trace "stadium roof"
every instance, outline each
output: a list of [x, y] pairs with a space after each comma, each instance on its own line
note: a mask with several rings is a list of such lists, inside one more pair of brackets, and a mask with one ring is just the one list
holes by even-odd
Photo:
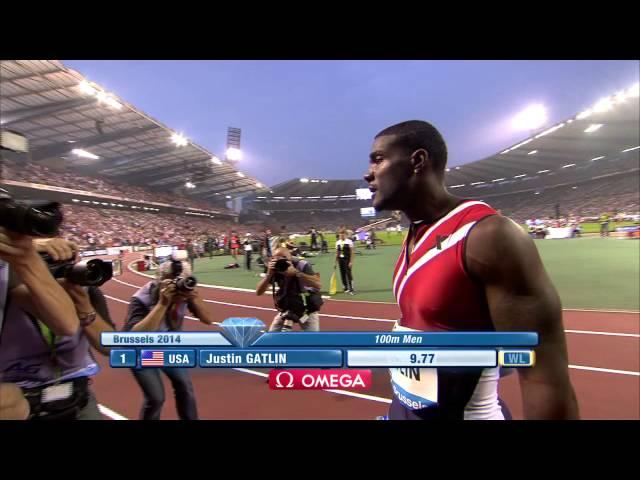
[[[533, 178], [542, 184], [556, 183], [559, 178], [597, 175], [600, 170], [614, 171], [617, 165], [625, 169], [631, 166], [638, 167], [637, 157], [640, 146], [640, 100], [638, 96], [638, 83], [627, 89], [602, 99], [584, 111], [555, 125], [549, 125], [538, 131], [532, 132], [531, 136], [502, 151], [482, 160], [447, 169], [445, 183], [451, 192], [461, 196], [475, 196], [490, 192], [486, 188], [490, 186], [491, 195], [526, 188]], [[574, 175], [577, 170], [584, 173]]]
[[[132, 106], [112, 93], [106, 92], [97, 84], [89, 82], [79, 73], [66, 67], [60, 61], [4, 60], [0, 63], [0, 127], [24, 134], [29, 140], [31, 161], [36, 162], [58, 162], [62, 159], [75, 170], [88, 174], [100, 174], [116, 182], [125, 182], [161, 190], [165, 192], [178, 190], [201, 200], [222, 201], [230, 198], [269, 190], [259, 182], [238, 171], [233, 164], [215, 155]], [[184, 188], [187, 182], [194, 184], [196, 188]]]

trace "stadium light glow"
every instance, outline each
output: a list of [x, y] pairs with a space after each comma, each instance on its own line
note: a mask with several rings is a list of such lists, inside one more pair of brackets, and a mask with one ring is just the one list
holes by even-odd
[[188, 181], [185, 183], [185, 187], [189, 189], [191, 189], [195, 188], [195, 184], [191, 183], [193, 182]]
[[338, 198], [338, 196], [333, 195], [331, 196], [325, 196], [322, 198], [327, 198], [331, 199], [334, 198]]
[[307, 178], [300, 178], [300, 182], [303, 183], [308, 183], [309, 181], [309, 179]]
[[534, 139], [528, 139], [524, 141], [512, 147], [511, 146], [511, 150], [514, 150], [518, 148], [531, 142]]
[[241, 172], [236, 172], [237, 176], [241, 177], [242, 178], [246, 177], [244, 176], [246, 175]]
[[542, 170], [537, 172], [538, 174], [545, 173], [549, 172], [551, 170]]
[[446, 172], [449, 172], [450, 170], [450, 168], [446, 168]]
[[526, 174], [522, 174], [514, 176], [514, 178], [521, 178], [526, 176]]
[[211, 157], [211, 162], [217, 165], [221, 165], [222, 163], [222, 161], [215, 155]]
[[492, 180], [492, 182], [496, 182], [505, 180], [505, 178], [499, 178]]
[[610, 98], [602, 98], [594, 105], [593, 110], [596, 113], [602, 113], [611, 110], [613, 107], [613, 103], [612, 103]]
[[577, 165], [573, 163], [572, 164], [568, 164], [563, 166], [562, 168], [567, 168]]
[[583, 131], [586, 133], [591, 133], [596, 131], [600, 129], [603, 125], [604, 124], [591, 124], [588, 128]]
[[587, 118], [593, 113], [591, 109], [588, 109], [578, 114], [576, 117], [577, 120], [581, 120]]
[[458, 167], [455, 167], [456, 170], [460, 170], [460, 167], [456, 166]]
[[632, 98], [636, 98], [640, 97], [640, 82], [636, 82], [634, 85], [627, 90], [627, 97]]
[[605, 156], [601, 156], [593, 158], [592, 157], [591, 161], [595, 161], [605, 158]]
[[527, 156], [528, 155], [533, 155], [537, 153], [538, 151], [536, 150], [535, 150], [528, 152]]
[[463, 187], [466, 185], [464, 184], [457, 184], [459, 185], [455, 185], [448, 187], [451, 188], [458, 188]]
[[561, 123], [563, 124], [560, 124], [550, 128], [535, 136], [534, 138], [539, 138], [547, 135], [565, 126], [565, 123]]
[[226, 151], [226, 155], [229, 160], [234, 161], [240, 161], [242, 158], [242, 152], [241, 150], [234, 147], [229, 147]]
[[180, 147], [188, 145], [188, 141], [182, 134], [174, 133], [171, 136], [171, 140], [176, 146]]
[[259, 182], [257, 182], [256, 185], [257, 188], [261, 188], [264, 186]]
[[80, 201], [77, 199], [72, 199], [72, 202], [76, 203]]
[[633, 151], [639, 149], [640, 149], [640, 146], [636, 146], [636, 147], [629, 148], [622, 151], [622, 153], [627, 153], [625, 152]]
[[226, 197], [227, 199], [231, 199], [231, 196], [227, 195]]
[[78, 86], [81, 92], [85, 94], [92, 95], [96, 95], [98, 92], [95, 88], [90, 85], [88, 81], [84, 80], [83, 80]]
[[483, 181], [479, 181], [481, 182], [474, 182], [469, 185], [473, 186], [482, 184], [486, 183]]
[[309, 199], [318, 199], [322, 197], [319, 196], [309, 196], [305, 198]]
[[547, 120], [547, 113], [545, 107], [540, 104], [535, 104], [526, 108], [514, 117], [511, 124], [514, 129], [519, 130], [532, 130], [541, 127]]
[[96, 155], [82, 149], [74, 149], [70, 152], [75, 155], [83, 158], [87, 158], [96, 160], [100, 158], [100, 157]]
[[507, 153], [512, 149], [508, 149], [504, 150], [504, 151], [500, 153], [502, 155]]
[[328, 183], [328, 180], [321, 180], [321, 183]]

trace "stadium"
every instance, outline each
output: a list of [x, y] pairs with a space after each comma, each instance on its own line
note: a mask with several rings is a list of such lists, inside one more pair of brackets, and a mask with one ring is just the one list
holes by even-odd
[[[155, 275], [142, 259], [163, 248], [192, 251], [201, 292], [218, 323], [229, 317], [256, 317], [268, 324], [275, 313], [271, 299], [254, 295], [263, 267], [227, 269], [232, 259], [228, 251], [229, 237], [259, 239], [266, 228], [295, 241], [322, 277], [325, 304], [321, 314], [324, 331], [389, 331], [400, 316], [389, 282], [409, 220], [394, 213], [374, 211], [365, 180], [297, 177], [270, 187], [241, 171], [239, 129], [230, 129], [226, 154], [211, 152], [58, 61], [15, 60], [1, 62], [0, 124], [3, 130], [24, 134], [30, 144], [27, 155], [3, 150], [1, 186], [15, 198], [44, 198], [64, 204], [63, 237], [80, 245], [85, 258], [120, 259], [122, 272], [102, 287], [118, 329], [122, 326], [132, 294]], [[637, 83], [600, 99], [584, 99], [588, 108], [556, 124], [540, 127], [518, 142], [486, 158], [446, 169], [446, 188], [457, 197], [484, 201], [529, 231], [561, 298], [571, 377], [583, 419], [640, 419], [640, 260], [638, 252], [640, 221], [640, 108]], [[392, 394], [386, 370], [374, 369], [372, 388], [366, 394], [347, 389], [286, 392], [273, 392], [265, 385], [268, 369], [244, 368], [204, 370], [198, 368], [191, 372], [201, 419], [373, 419], [386, 413]], [[105, 419], [136, 419], [143, 397], [129, 371], [110, 368], [107, 357], [98, 357], [102, 370], [93, 383]], [[356, 241], [355, 296], [328, 293], [338, 229], [347, 228]], [[517, 378], [509, 375], [500, 382], [500, 395], [512, 406], [514, 418], [523, 418]], [[309, 251], [311, 227], [322, 233], [330, 253]], [[176, 419], [174, 399], [168, 394], [162, 419]], [[211, 329], [193, 320], [186, 328], [195, 331]]]

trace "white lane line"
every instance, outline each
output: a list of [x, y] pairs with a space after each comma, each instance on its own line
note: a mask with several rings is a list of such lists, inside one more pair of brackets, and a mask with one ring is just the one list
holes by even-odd
[[585, 312], [606, 313], [618, 313], [633, 314], [640, 315], [640, 311], [634, 310], [612, 310], [590, 309], [576, 309], [566, 308], [562, 310], [565, 311]]
[[574, 365], [569, 365], [569, 369], [573, 369], [591, 371], [603, 373], [609, 373], [623, 375], [640, 376], [640, 372], [629, 371], [623, 370], [618, 370], [601, 368], [584, 366]]
[[[370, 395], [363, 394], [359, 393], [336, 389], [323, 389], [323, 391], [334, 393], [336, 394], [358, 398], [390, 404], [392, 401], [391, 399]], [[259, 376], [264, 378], [268, 378], [268, 374], [248, 369], [242, 368], [233, 368], [233, 370], [253, 375]]]
[[592, 331], [572, 330], [565, 330], [566, 333], [585, 334], [595, 335], [614, 336], [640, 338], [640, 334], [625, 333], [607, 332]]
[[98, 404], [98, 408], [102, 414], [114, 420], [129, 420], [128, 418], [121, 415], [105, 406], [101, 404]]
[[[393, 319], [386, 319], [366, 317], [337, 315], [320, 313], [320, 316], [335, 318], [348, 319], [367, 321], [372, 321], [392, 323], [397, 321]], [[276, 312], [275, 308], [255, 306], [226, 302], [204, 299], [205, 302], [210, 303], [234, 307]], [[116, 282], [136, 288], [141, 288], [138, 286], [134, 285], [115, 279]], [[107, 298], [113, 298], [112, 296]]]

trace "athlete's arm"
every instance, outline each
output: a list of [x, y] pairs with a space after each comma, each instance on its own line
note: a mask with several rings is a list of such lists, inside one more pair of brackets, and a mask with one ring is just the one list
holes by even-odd
[[579, 417], [576, 397], [569, 378], [567, 349], [562, 320], [561, 302], [557, 292], [546, 272], [532, 239], [508, 218], [495, 215], [485, 219], [472, 229], [467, 239], [465, 259], [469, 274], [484, 284], [489, 308], [494, 326], [497, 331], [534, 331], [539, 333], [539, 345], [536, 349], [536, 365], [531, 368], [520, 369], [519, 374], [525, 419], [575, 419]]

